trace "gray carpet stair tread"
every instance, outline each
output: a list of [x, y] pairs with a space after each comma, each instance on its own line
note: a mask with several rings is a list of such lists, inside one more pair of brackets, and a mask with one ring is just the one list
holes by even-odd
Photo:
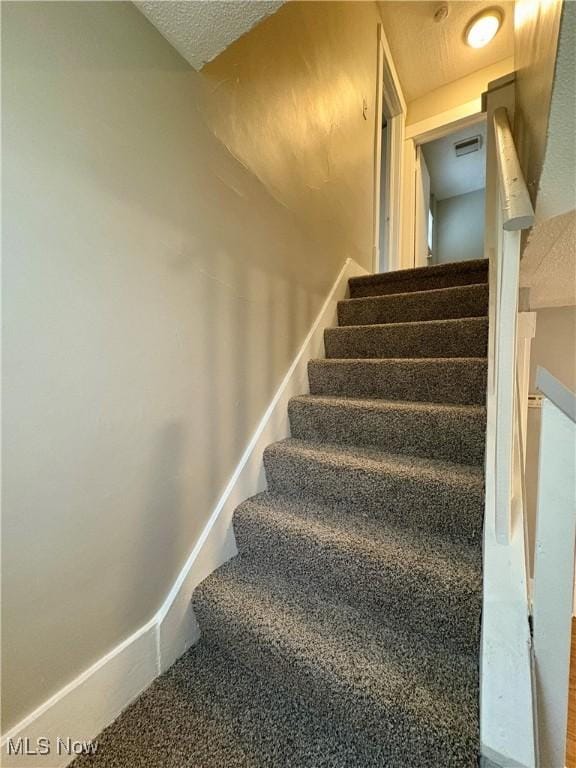
[[487, 283], [476, 284], [371, 297], [349, 299], [338, 302], [338, 321], [340, 326], [407, 322], [482, 316], [486, 316], [488, 312], [489, 289]]
[[479, 467], [405, 455], [388, 454], [372, 447], [346, 446], [310, 442], [289, 438], [270, 445], [265, 449], [263, 459], [269, 491], [297, 498], [312, 497], [339, 509], [346, 509], [349, 513], [379, 518], [399, 527], [412, 528], [449, 535], [462, 540], [479, 540], [481, 534], [484, 503], [484, 485], [483, 470]]
[[479, 639], [482, 585], [480, 547], [414, 530], [406, 531], [370, 518], [338, 510], [306, 498], [296, 500], [280, 495], [264, 492], [242, 503], [234, 513], [234, 530], [242, 558], [249, 558], [295, 582], [308, 585], [328, 597], [335, 594], [352, 606], [365, 609], [386, 623], [449, 643], [460, 652], [477, 653]]
[[480, 358], [486, 356], [488, 343], [488, 319], [484, 317], [454, 319], [338, 327], [326, 329], [324, 334], [326, 357], [331, 358], [469, 358]]
[[485, 448], [486, 408], [479, 405], [453, 405], [441, 403], [378, 400], [371, 398], [350, 398], [333, 396], [301, 395], [291, 399], [288, 406], [292, 437], [310, 441], [336, 443], [344, 445], [373, 445], [391, 453], [411, 454], [417, 456], [436, 458], [458, 463], [483, 464]]
[[356, 298], [365, 296], [384, 295], [429, 290], [471, 284], [488, 283], [488, 259], [481, 259], [401, 270], [353, 278], [349, 280], [350, 298]]
[[381, 768], [387, 756], [381, 748], [371, 749], [351, 732], [318, 716], [304, 700], [289, 697], [226, 654], [202, 642], [191, 649], [160, 677], [111, 725], [98, 736], [99, 747], [95, 756], [77, 758], [72, 764], [74, 768], [281, 768]]
[[292, 437], [267, 446], [263, 458], [268, 490], [243, 502], [232, 516], [239, 555], [218, 568], [195, 591], [192, 598], [202, 640], [150, 686], [98, 739], [100, 748], [95, 756], [74, 761], [77, 768], [477, 768], [479, 750], [479, 634], [482, 600], [482, 536], [484, 509], [484, 449], [486, 420], [488, 260], [480, 260], [404, 270], [349, 280], [350, 299], [338, 303], [339, 327], [325, 331], [326, 357], [308, 363], [310, 394], [291, 398], [288, 409]]
[[381, 620], [372, 621], [364, 614], [345, 604], [326, 601], [312, 590], [306, 590], [260, 568], [257, 563], [236, 557], [206, 579], [194, 593], [193, 604], [202, 626], [204, 642], [225, 648], [243, 664], [277, 685], [306, 698], [327, 718], [333, 718], [365, 733], [370, 741], [385, 743], [397, 765], [473, 766], [477, 749], [478, 697], [478, 661], [438, 643], [413, 642], [413, 637], [392, 630]]
[[397, 359], [327, 359], [311, 360], [308, 365], [310, 394], [357, 397], [462, 404], [486, 404], [487, 358], [423, 358], [417, 359], [401, 358]]

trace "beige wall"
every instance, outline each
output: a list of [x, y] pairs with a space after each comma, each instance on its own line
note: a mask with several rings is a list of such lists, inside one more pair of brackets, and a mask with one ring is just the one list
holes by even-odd
[[[303, 218], [304, 225], [330, 249], [343, 250], [370, 270], [372, 245], [374, 128], [374, 103], [376, 91], [377, 24], [381, 21], [377, 7], [373, 2], [290, 2], [206, 66], [202, 71], [210, 90], [218, 97], [211, 100], [207, 110], [216, 134], [240, 162], [250, 168], [279, 202]], [[369, 104], [369, 113], [363, 117], [363, 99]]]
[[[9, 727], [146, 621], [160, 606], [347, 255], [368, 264], [370, 258], [373, 106], [375, 91], [376, 10], [366, 4], [292, 4], [240, 42], [204, 75], [193, 72], [130, 2], [2, 3], [4, 241], [4, 470], [2, 579], [3, 727]], [[368, 120], [362, 118], [362, 98], [368, 99]]]
[[514, 19], [515, 58], [516, 62], [516, 100], [514, 132], [520, 160], [533, 201], [535, 201], [543, 163], [547, 139], [547, 133], [559, 31], [563, 0], [516, 0]]
[[576, 306], [540, 309], [536, 312], [536, 334], [532, 343], [531, 360], [530, 388], [533, 392], [535, 388], [537, 366], [543, 366], [563, 384], [570, 389], [576, 392]]
[[436, 239], [436, 250], [433, 263], [442, 263], [484, 258], [484, 190], [482, 189], [436, 202], [436, 215], [435, 219]]
[[[558, 216], [576, 209], [576, 8], [576, 2], [569, 0], [563, 5], [553, 87], [552, 90], [545, 155], [540, 180], [536, 206], [536, 221], [540, 222], [554, 216]], [[576, 256], [572, 262], [572, 275], [576, 275]]]
[[[407, 123], [409, 125], [431, 118], [437, 115], [457, 108], [481, 97], [482, 93], [486, 91], [488, 83], [514, 71], [514, 57], [510, 57], [488, 67], [483, 68], [472, 74], [454, 81], [410, 102], [408, 106]], [[478, 103], [478, 111], [480, 111], [480, 103]]]

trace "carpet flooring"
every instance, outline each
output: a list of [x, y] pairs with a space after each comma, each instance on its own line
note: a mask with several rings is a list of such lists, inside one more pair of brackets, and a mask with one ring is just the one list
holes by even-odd
[[97, 755], [77, 758], [74, 768], [227, 768], [326, 767], [471, 768], [479, 763], [479, 648], [482, 590], [482, 554], [488, 284], [486, 261], [436, 266], [350, 280], [350, 298], [338, 304], [339, 327], [325, 331], [326, 358], [309, 363], [310, 393], [292, 399], [288, 407], [292, 437], [269, 446], [263, 454], [268, 490], [240, 504], [233, 517], [239, 555], [209, 576], [193, 594], [193, 606], [201, 628], [202, 639], [98, 737]]

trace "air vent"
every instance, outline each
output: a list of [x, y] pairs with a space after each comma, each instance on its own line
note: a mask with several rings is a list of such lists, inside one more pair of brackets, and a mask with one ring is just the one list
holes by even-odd
[[478, 135], [473, 137], [465, 139], [454, 144], [455, 153], [457, 157], [479, 151], [482, 145], [482, 135]]

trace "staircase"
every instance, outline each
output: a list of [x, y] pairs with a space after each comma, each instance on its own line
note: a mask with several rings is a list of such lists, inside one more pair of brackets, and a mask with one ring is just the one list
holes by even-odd
[[487, 263], [480, 260], [351, 279], [349, 300], [338, 303], [339, 326], [325, 331], [326, 359], [309, 363], [310, 394], [294, 398], [288, 405], [292, 437], [267, 447], [264, 458], [268, 490], [244, 502], [236, 511], [233, 523], [240, 555], [216, 570], [194, 593], [193, 604], [202, 632], [202, 640], [100, 738], [102, 754], [127, 728], [130, 717], [140, 724], [152, 713], [157, 724], [146, 734], [145, 759], [125, 733], [120, 749], [129, 766], [293, 766], [299, 768], [378, 766], [437, 768], [477, 766], [479, 749], [479, 642], [482, 580], [481, 554], [484, 496], [483, 472], [488, 325]]

